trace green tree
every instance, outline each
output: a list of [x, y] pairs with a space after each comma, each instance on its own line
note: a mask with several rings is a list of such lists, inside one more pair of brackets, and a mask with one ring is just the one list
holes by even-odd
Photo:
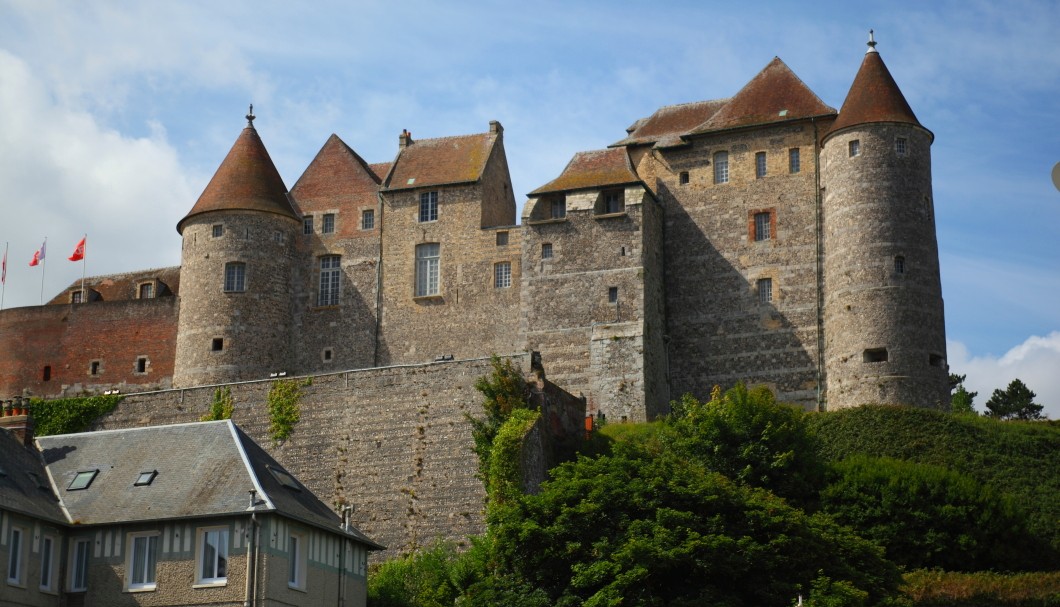
[[476, 380], [475, 387], [483, 396], [482, 406], [486, 416], [480, 418], [468, 415], [468, 419], [472, 426], [473, 449], [479, 460], [480, 477], [486, 481], [490, 466], [490, 457], [494, 440], [503, 424], [515, 410], [528, 409], [529, 393], [525, 379], [509, 358], [502, 360], [495, 354], [491, 359], [491, 373]]
[[958, 414], [977, 414], [973, 401], [979, 392], [970, 392], [965, 388], [964, 383], [967, 375], [950, 374], [951, 390], [951, 412]]
[[991, 397], [986, 403], [988, 415], [1001, 419], [1037, 420], [1043, 418], [1042, 412], [1043, 406], [1034, 402], [1036, 394], [1027, 387], [1022, 381], [1017, 378], [1012, 381], [1005, 390], [995, 389]]

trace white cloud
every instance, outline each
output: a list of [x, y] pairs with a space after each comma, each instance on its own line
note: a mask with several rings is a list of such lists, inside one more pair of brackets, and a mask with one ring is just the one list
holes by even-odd
[[1051, 419], [1060, 419], [1060, 331], [1054, 331], [1045, 336], [1032, 336], [999, 357], [991, 355], [972, 356], [962, 342], [948, 341], [950, 372], [967, 375], [965, 385], [968, 390], [978, 392], [974, 403], [979, 411], [985, 411], [985, 403], [995, 389], [1003, 389], [1014, 379], [1019, 378], [1038, 396], [1034, 401], [1045, 406], [1043, 413]]

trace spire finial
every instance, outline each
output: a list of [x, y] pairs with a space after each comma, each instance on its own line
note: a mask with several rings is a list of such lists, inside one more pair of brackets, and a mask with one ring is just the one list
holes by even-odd
[[248, 120], [247, 128], [253, 128], [253, 122], [256, 117], [253, 112], [253, 104], [249, 104], [249, 113], [244, 117]]
[[868, 47], [869, 47], [865, 54], [872, 53], [879, 53], [875, 48], [877, 44], [874, 38], [874, 31], [870, 28], [869, 35], [869, 39], [867, 43]]

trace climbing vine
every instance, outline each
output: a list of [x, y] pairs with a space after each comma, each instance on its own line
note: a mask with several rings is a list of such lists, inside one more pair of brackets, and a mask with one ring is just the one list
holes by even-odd
[[303, 380], [279, 380], [273, 383], [267, 398], [267, 406], [270, 419], [269, 434], [277, 442], [284, 441], [289, 437], [300, 418], [299, 401], [302, 387], [311, 385], [311, 380], [307, 378]]
[[119, 395], [98, 395], [47, 400], [39, 399], [31, 399], [30, 408], [35, 424], [34, 434], [41, 436], [76, 433], [86, 431], [99, 418], [113, 410], [125, 396]]
[[201, 417], [201, 421], [214, 421], [227, 419], [231, 419], [234, 412], [234, 404], [230, 388], [226, 386], [222, 388], [217, 388], [214, 392], [214, 397], [210, 407], [209, 412]]

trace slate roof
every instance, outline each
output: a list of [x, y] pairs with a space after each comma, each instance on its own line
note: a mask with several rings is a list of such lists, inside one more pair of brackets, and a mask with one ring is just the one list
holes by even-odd
[[17, 437], [8, 431], [0, 429], [0, 510], [12, 511], [64, 525], [67, 521], [51, 489], [46, 471], [38, 453], [34, 450], [23, 445]]
[[298, 219], [287, 198], [287, 189], [282, 180], [256, 130], [251, 126], [244, 128], [226, 157], [191, 210], [177, 225], [177, 233], [182, 233], [183, 224], [191, 217], [213, 211], [248, 210], [279, 214]]
[[782, 60], [776, 57], [738, 92], [731, 100], [704, 122], [688, 133], [693, 135], [715, 131], [834, 114], [837, 110], [827, 105], [798, 78]]
[[834, 133], [842, 129], [859, 124], [882, 122], [896, 122], [909, 123], [921, 126], [876, 49], [871, 48], [866, 54], [839, 113], [829, 133]]
[[717, 99], [662, 107], [649, 117], [638, 120], [629, 130], [629, 136], [608, 147], [632, 145], [655, 144], [655, 147], [668, 147], [683, 144], [681, 136], [710, 119], [715, 113], [730, 101], [730, 99]]
[[620, 147], [576, 153], [558, 178], [530, 192], [529, 197], [549, 193], [637, 183], [640, 181], [632, 167], [625, 149]]
[[[118, 301], [138, 299], [138, 286], [143, 283], [157, 280], [160, 284], [153, 296], [157, 298], [177, 295], [179, 292], [180, 266], [141, 270], [132, 272], [86, 277], [84, 281], [88, 301]], [[52, 299], [47, 304], [70, 304], [70, 293], [81, 289], [82, 281], [77, 279]]]
[[440, 185], [475, 182], [480, 179], [497, 138], [494, 134], [488, 133], [419, 140], [401, 149], [391, 168], [385, 189], [391, 191]]
[[[66, 511], [70, 524], [97, 525], [243, 514], [249, 512], [249, 490], [256, 490], [259, 502], [253, 511], [274, 513], [334, 532], [341, 532], [341, 518], [296, 480], [297, 488], [286, 487], [270, 470], [286, 470], [229, 420], [40, 437], [36, 439], [53, 485]], [[78, 472], [98, 470], [98, 474], [85, 490], [68, 490]], [[158, 471], [150, 485], [133, 485], [142, 472]], [[356, 530], [350, 534], [374, 547], [381, 547]]]

